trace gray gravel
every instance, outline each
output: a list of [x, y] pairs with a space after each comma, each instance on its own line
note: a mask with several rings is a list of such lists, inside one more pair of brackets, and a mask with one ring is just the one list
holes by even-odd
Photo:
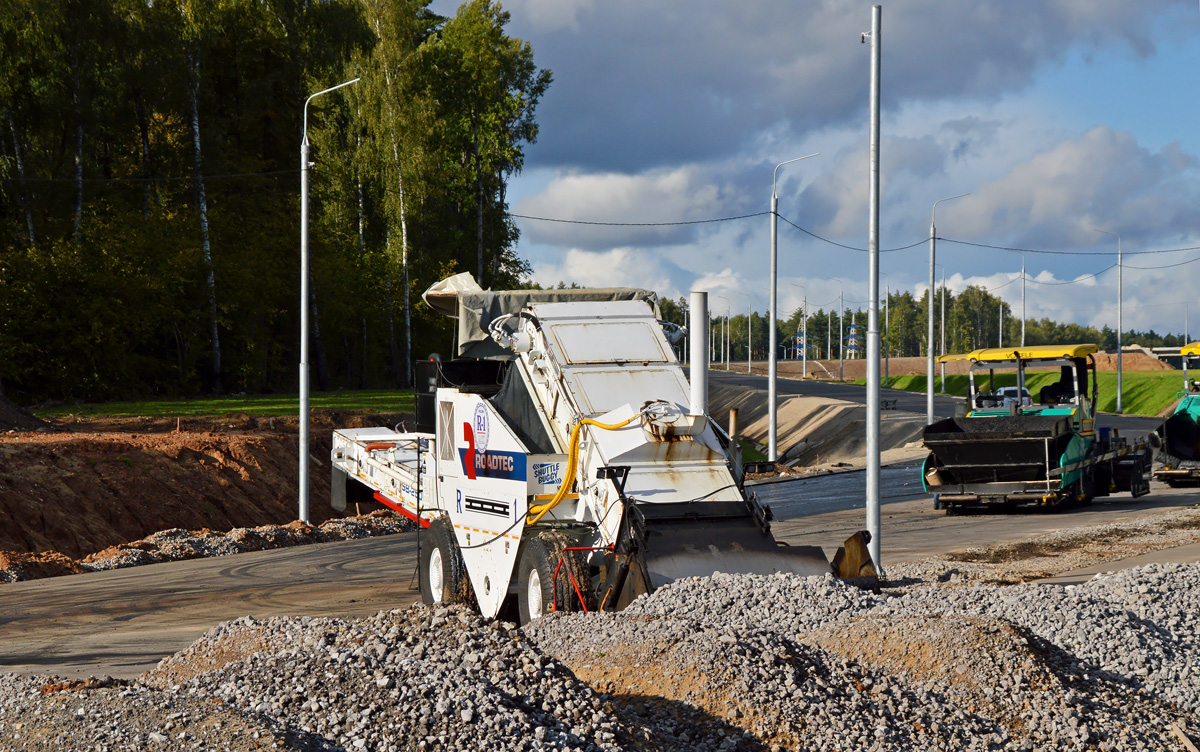
[[621, 614], [552, 614], [522, 629], [459, 609], [415, 607], [355, 620], [295, 618], [241, 619], [221, 625], [138, 681], [87, 687], [69, 684], [41, 693], [48, 680], [0, 676], [0, 749], [253, 749], [257, 748], [377, 750], [784, 750], [1182, 750], [1170, 725], [1200, 730], [1200, 650], [1197, 646], [1200, 565], [1164, 565], [1124, 571], [1069, 588], [1043, 585], [952, 587], [936, 582], [871, 594], [829, 577], [727, 575], [683, 580], [637, 601]]

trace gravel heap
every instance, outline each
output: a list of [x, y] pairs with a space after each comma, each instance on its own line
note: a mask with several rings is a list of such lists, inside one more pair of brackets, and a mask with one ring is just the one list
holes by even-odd
[[197, 749], [241, 751], [282, 749], [312, 752], [338, 749], [321, 738], [287, 727], [267, 717], [222, 704], [160, 691], [133, 683], [106, 681], [53, 682], [8, 674], [0, 677], [0, 741], [4, 750], [54, 750], [192, 750]]
[[[1176, 748], [1169, 724], [1178, 720], [1200, 730], [1200, 648], [1195, 638], [1200, 626], [1200, 565], [1156, 565], [1100, 577], [1078, 587], [1043, 585], [905, 588], [899, 595], [864, 593], [830, 577], [723, 575], [679, 581], [635, 602], [619, 617], [554, 616], [528, 628], [534, 642], [616, 695], [636, 695], [641, 685], [676, 701], [696, 702], [711, 714], [740, 724], [762, 739], [788, 748], [834, 749], [851, 740], [850, 748], [911, 749], [1080, 749], [1125, 750]], [[597, 655], [633, 655], [634, 672], [607, 668]], [[760, 664], [770, 654], [789, 657], [796, 675]], [[587, 629], [587, 618], [616, 620], [611, 628]]]
[[379, 510], [363, 516], [331, 519], [316, 527], [296, 521], [285, 525], [266, 525], [253, 528], [236, 528], [225, 533], [208, 530], [191, 531], [177, 528], [160, 531], [136, 542], [119, 544], [89, 555], [80, 561], [55, 552], [43, 554], [19, 554], [0, 551], [0, 582], [12, 582], [93, 571], [117, 569], [163, 562], [212, 557], [316, 543], [322, 543], [394, 534], [413, 530], [416, 523], [390, 510]]
[[[219, 626], [187, 650], [163, 662], [144, 681], [177, 696], [220, 701], [232, 707], [267, 715], [290, 728], [311, 732], [351, 750], [437, 749], [442, 750], [616, 750], [622, 727], [611, 711], [611, 704], [558, 663], [531, 646], [514, 624], [487, 620], [460, 607], [431, 609], [416, 606], [361, 620], [276, 618], [260, 622], [246, 618]], [[250, 653], [244, 659], [206, 670], [241, 653]]]
[[724, 575], [680, 581], [638, 600], [622, 613], [551, 614], [521, 629], [461, 609], [416, 606], [363, 619], [245, 618], [223, 624], [137, 681], [46, 686], [48, 682], [0, 676], [0, 739], [14, 740], [6, 749], [58, 749], [109, 744], [111, 749], [253, 749], [254, 732], [265, 748], [374, 750], [651, 750], [720, 752], [782, 750], [1182, 750], [1171, 726], [1200, 731], [1200, 565], [1157, 565], [1095, 578], [1082, 586], [910, 586], [898, 591], [864, 592], [831, 577]]

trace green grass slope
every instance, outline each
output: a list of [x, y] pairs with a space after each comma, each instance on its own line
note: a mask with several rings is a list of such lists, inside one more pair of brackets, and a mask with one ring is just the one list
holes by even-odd
[[[1123, 374], [1123, 407], [1126, 414], [1154, 416], [1172, 403], [1183, 386], [1182, 371], [1128, 371]], [[1105, 412], [1115, 412], [1116, 404], [1117, 373], [1101, 370], [1098, 374], [1099, 410]], [[895, 376], [891, 381], [891, 388], [916, 392], [925, 392], [927, 378], [923, 375]], [[1059, 375], [1055, 372], [1032, 372], [1027, 375], [1026, 387], [1035, 400], [1041, 388], [1056, 381]], [[966, 396], [969, 383], [966, 374], [946, 376], [945, 393], [958, 396]], [[1010, 373], [996, 373], [995, 386], [1016, 386], [1016, 374]], [[977, 384], [986, 386], [988, 377], [986, 373], [976, 373]], [[934, 376], [935, 393], [941, 393], [942, 381], [940, 377]], [[854, 383], [865, 384], [865, 379], [858, 379]]]

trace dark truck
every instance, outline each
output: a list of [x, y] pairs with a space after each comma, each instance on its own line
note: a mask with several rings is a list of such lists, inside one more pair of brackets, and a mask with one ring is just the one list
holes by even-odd
[[[969, 400], [958, 415], [926, 426], [923, 439], [930, 452], [921, 469], [924, 488], [935, 496], [935, 506], [945, 508], [948, 514], [967, 507], [1018, 506], [1059, 507], [1090, 504], [1094, 497], [1127, 491], [1136, 497], [1148, 494], [1152, 449], [1144, 440], [1130, 441], [1119, 436], [1115, 428], [1097, 427], [1095, 417], [1097, 390], [1093, 344], [980, 349], [967, 354], [942, 356], [941, 362], [965, 361], [969, 363]], [[1022, 405], [1002, 397], [996, 384], [996, 371], [1015, 371], [1019, 394], [1026, 390], [1026, 372], [1030, 369], [1044, 371], [1058, 368], [1058, 378], [1037, 390], [1034, 405]], [[979, 383], [982, 372], [988, 373], [986, 388]]]

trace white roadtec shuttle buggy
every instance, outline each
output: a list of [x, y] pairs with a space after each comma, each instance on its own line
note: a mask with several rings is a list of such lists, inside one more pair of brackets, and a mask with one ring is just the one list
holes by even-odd
[[681, 577], [727, 572], [825, 574], [831, 571], [820, 547], [787, 547], [770, 535], [770, 512], [743, 486], [739, 450], [704, 412], [690, 409], [689, 385], [658, 319], [655, 293], [633, 289], [487, 292], [465, 273], [436, 284], [423, 297], [430, 305], [457, 318], [458, 359], [418, 364], [418, 432], [405, 433], [384, 429], [343, 429], [333, 433], [333, 507], [344, 510], [347, 499], [364, 493], [420, 522], [418, 574], [426, 603], [474, 602], [488, 618], [515, 608], [522, 623], [552, 610], [619, 609], [640, 595]]

